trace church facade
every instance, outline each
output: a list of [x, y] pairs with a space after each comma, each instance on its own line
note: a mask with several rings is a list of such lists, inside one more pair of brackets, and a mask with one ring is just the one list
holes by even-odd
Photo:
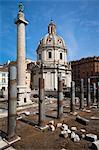
[[63, 82], [64, 87], [66, 88], [70, 87], [71, 79], [71, 66], [67, 61], [67, 49], [64, 41], [63, 38], [58, 35], [57, 34], [56, 29], [56, 25], [55, 25], [52, 20], [48, 26], [48, 34], [46, 34], [40, 41], [37, 50], [36, 49], [37, 55], [37, 61], [33, 63], [29, 64], [29, 68], [31, 69], [32, 89], [38, 89], [39, 87], [39, 78], [42, 76], [45, 80], [45, 91], [57, 91], [58, 83], [58, 76], [62, 76]]

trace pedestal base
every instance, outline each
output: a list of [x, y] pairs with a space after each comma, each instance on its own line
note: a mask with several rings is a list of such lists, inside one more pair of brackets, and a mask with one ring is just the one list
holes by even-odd
[[18, 94], [17, 92], [18, 96], [17, 106], [18, 104], [18, 106], [22, 106], [30, 104], [32, 104], [32, 101], [30, 99], [30, 95], [31, 91], [30, 88], [28, 88], [24, 86], [25, 87], [21, 86], [19, 86], [17, 87], [18, 91]]
[[10, 145], [16, 142], [21, 140], [21, 137], [20, 137], [16, 135], [15, 136], [10, 138], [8, 136], [7, 139], [4, 139], [5, 142]]

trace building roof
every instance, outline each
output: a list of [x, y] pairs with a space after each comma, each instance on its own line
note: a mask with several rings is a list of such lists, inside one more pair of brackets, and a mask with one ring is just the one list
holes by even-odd
[[79, 60], [71, 61], [71, 64], [77, 64], [80, 63], [78, 64], [83, 63], [89, 62], [92, 61], [90, 62], [95, 61], [99, 61], [99, 56], [95, 56], [91, 57], [82, 58]]
[[0, 72], [8, 72], [8, 66], [0, 66]]

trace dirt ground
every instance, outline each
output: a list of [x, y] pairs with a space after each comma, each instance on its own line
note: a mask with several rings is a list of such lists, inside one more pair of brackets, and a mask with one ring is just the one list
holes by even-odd
[[[86, 140], [82, 139], [78, 142], [74, 142], [69, 138], [71, 137], [66, 138], [60, 137], [60, 128], [56, 128], [54, 132], [47, 130], [42, 131], [35, 125], [34, 124], [34, 120], [37, 124], [38, 120], [38, 114], [31, 114], [30, 116], [26, 116], [24, 119], [26, 120], [17, 120], [17, 135], [21, 137], [21, 140], [12, 145], [16, 150], [62, 150], [63, 148], [66, 150], [90, 150], [91, 148], [92, 143]], [[56, 109], [57, 108], [52, 109], [52, 107], [48, 107], [51, 108], [51, 112], [50, 110], [45, 113], [47, 114], [55, 117], [51, 118], [47, 116], [46, 118], [47, 122], [50, 120], [54, 120], [56, 126], [57, 122], [59, 122], [66, 123], [69, 127], [70, 128], [71, 126], [75, 126], [77, 127], [77, 131], [80, 135], [81, 132], [80, 129], [85, 129], [86, 131], [86, 133], [92, 133], [97, 135], [99, 140], [99, 120], [93, 120], [89, 117], [96, 116], [94, 117], [99, 117], [99, 108], [92, 108], [90, 112], [76, 110], [80, 116], [81, 116], [90, 120], [89, 124], [87, 125], [86, 126], [79, 123], [75, 120], [76, 118], [77, 117], [69, 113], [69, 109], [68, 107], [64, 107], [64, 116], [63, 120], [61, 120], [55, 119]], [[33, 110], [32, 107], [31, 109], [27, 109], [29, 110]], [[53, 106], [55, 106], [54, 104]]]
[[[56, 150], [54, 149], [60, 150], [63, 148], [65, 148], [67, 150], [86, 150], [90, 149], [91, 144], [92, 143], [82, 139], [81, 138], [80, 142], [73, 142], [69, 137], [65, 139], [65, 138], [59, 136], [60, 132], [60, 130], [58, 127], [54, 132], [48, 131], [50, 130], [43, 131], [33, 126], [28, 124], [21, 121], [17, 121], [17, 136], [18, 134], [21, 138], [21, 141], [17, 142], [14, 146], [17, 150]], [[75, 120], [76, 116], [75, 116], [68, 114], [64, 119], [64, 121], [62, 121], [54, 119], [56, 125], [56, 122], [62, 122], [66, 123], [69, 127], [69, 128], [72, 126], [76, 126], [78, 130], [79, 134], [80, 133], [80, 129], [82, 128], [86, 130], [86, 133], [93, 133], [97, 135], [98, 135], [98, 139], [99, 137], [99, 120], [91, 120], [90, 117], [93, 116], [98, 116], [99, 118], [99, 110], [94, 110], [93, 108], [90, 113], [86, 112], [79, 112], [79, 115], [89, 119], [90, 121], [91, 122], [87, 125], [86, 126], [81, 124], [76, 121]], [[34, 116], [31, 116], [26, 118], [31, 121], [35, 119], [33, 118], [38, 119]]]

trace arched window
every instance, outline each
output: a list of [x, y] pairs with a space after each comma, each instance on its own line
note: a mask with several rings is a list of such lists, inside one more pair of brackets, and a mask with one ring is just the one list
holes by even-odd
[[52, 53], [50, 52], [48, 52], [48, 58], [52, 58]]
[[62, 53], [60, 53], [60, 58], [62, 61]]
[[41, 60], [41, 54], [39, 54], [39, 60]]

